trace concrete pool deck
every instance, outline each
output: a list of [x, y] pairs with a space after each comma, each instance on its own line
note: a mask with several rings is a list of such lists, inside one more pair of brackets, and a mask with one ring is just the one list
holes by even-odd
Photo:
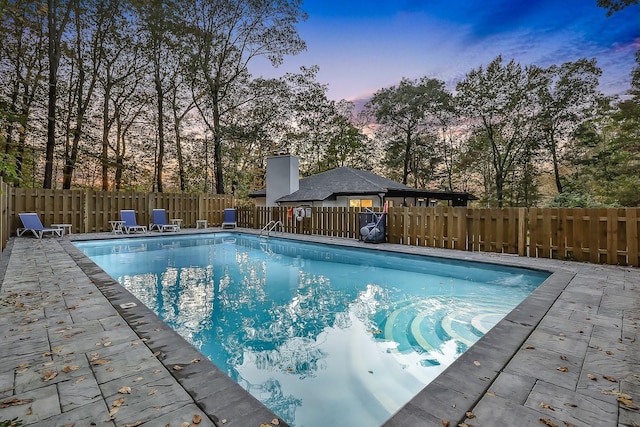
[[[158, 319], [154, 314], [75, 248], [68, 237], [36, 239], [23, 237], [11, 240], [0, 261], [0, 422], [17, 418], [25, 425], [58, 426], [186, 425], [255, 427], [285, 424]], [[519, 306], [385, 423], [385, 426], [455, 426], [461, 423], [474, 426], [640, 426], [640, 342], [640, 269], [518, 257], [506, 255], [441, 250], [386, 244], [370, 245], [347, 239], [275, 234], [279, 237], [501, 264], [552, 271], [553, 275]], [[71, 235], [72, 240], [122, 238], [107, 233]], [[167, 232], [124, 237], [167, 236]], [[204, 232], [200, 230], [183, 230], [180, 234]]]

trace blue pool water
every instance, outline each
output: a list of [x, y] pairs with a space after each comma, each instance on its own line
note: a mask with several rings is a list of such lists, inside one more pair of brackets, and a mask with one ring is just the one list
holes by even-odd
[[302, 242], [237, 234], [219, 234], [76, 242], [76, 246], [237, 382], [290, 424], [299, 427], [337, 425], [378, 426], [407, 402], [501, 319], [548, 277], [548, 273], [530, 270]]

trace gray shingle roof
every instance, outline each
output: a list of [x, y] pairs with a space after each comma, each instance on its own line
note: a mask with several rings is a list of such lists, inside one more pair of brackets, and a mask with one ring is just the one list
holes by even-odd
[[313, 201], [325, 200], [330, 197], [338, 195], [354, 194], [372, 194], [385, 193], [389, 190], [411, 190], [411, 188], [403, 184], [381, 177], [370, 172], [345, 167], [341, 167], [304, 178], [299, 181], [299, 190], [289, 195], [281, 197], [277, 202], [290, 202]]

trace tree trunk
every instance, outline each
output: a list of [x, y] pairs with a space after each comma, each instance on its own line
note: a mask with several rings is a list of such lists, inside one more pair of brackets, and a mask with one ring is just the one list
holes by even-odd
[[58, 20], [56, 15], [58, 4], [56, 0], [47, 0], [48, 47], [49, 74], [48, 79], [48, 102], [47, 125], [47, 138], [45, 154], [45, 167], [43, 184], [43, 188], [48, 189], [52, 188], [54, 152], [56, 143], [55, 133], [56, 127], [56, 114], [58, 71], [60, 59], [60, 43], [61, 35], [68, 20], [70, 11], [70, 6], [68, 6], [59, 28], [57, 26]]
[[158, 147], [156, 165], [156, 174], [157, 191], [161, 193], [163, 190], [163, 184], [162, 180], [163, 170], [164, 144], [164, 135], [163, 106], [164, 96], [160, 74], [160, 48], [158, 45], [155, 54], [155, 61], [154, 80], [157, 97], [157, 110], [158, 118], [157, 127]]
[[181, 193], [186, 191], [185, 175], [184, 162], [182, 152], [180, 130], [180, 121], [175, 112], [175, 107], [174, 110], [174, 129], [176, 141], [176, 151], [178, 163], [179, 181]]
[[409, 129], [406, 133], [406, 141], [404, 157], [403, 174], [403, 179], [402, 183], [406, 185], [408, 181], [409, 166], [411, 150], [411, 132]]
[[563, 192], [563, 188], [560, 177], [558, 157], [557, 156], [557, 148], [554, 142], [552, 140], [549, 145], [551, 149], [555, 181], [557, 190], [559, 194]]
[[222, 153], [222, 142], [220, 118], [220, 114], [217, 96], [214, 101], [213, 113], [214, 131], [214, 172], [216, 183], [216, 194], [225, 194], [223, 178]]

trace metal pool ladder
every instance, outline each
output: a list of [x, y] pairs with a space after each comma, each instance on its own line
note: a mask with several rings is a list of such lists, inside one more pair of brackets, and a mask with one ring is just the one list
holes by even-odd
[[261, 236], [265, 235], [262, 233], [266, 233], [267, 238], [273, 230], [280, 226], [280, 231], [282, 232], [284, 231], [284, 227], [283, 223], [279, 220], [278, 221], [272, 220], [271, 220], [262, 228], [260, 232], [260, 236]]

